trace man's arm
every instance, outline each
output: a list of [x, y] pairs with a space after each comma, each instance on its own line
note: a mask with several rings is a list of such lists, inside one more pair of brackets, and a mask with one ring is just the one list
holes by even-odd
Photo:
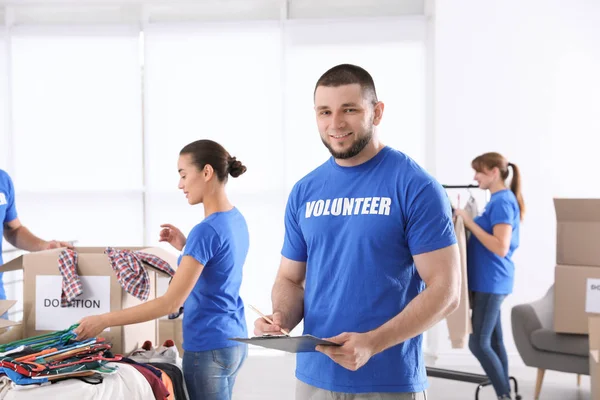
[[28, 251], [39, 251], [53, 248], [66, 247], [73, 247], [69, 243], [57, 241], [51, 241], [49, 242], [41, 239], [29, 231], [25, 226], [21, 224], [20, 220], [17, 218], [5, 224], [3, 232], [6, 239], [10, 244], [17, 248]]
[[304, 311], [304, 288], [306, 269], [306, 263], [291, 260], [282, 256], [280, 267], [272, 290], [273, 313], [280, 312], [283, 318], [284, 329], [291, 330], [299, 324], [303, 317]]
[[48, 243], [31, 233], [26, 227], [22, 225], [18, 218], [9, 222], [4, 225], [4, 236], [10, 244], [17, 248], [28, 251], [39, 251], [45, 249]]
[[438, 250], [414, 256], [415, 265], [419, 274], [426, 284], [426, 289], [411, 301], [399, 314], [383, 325], [370, 333], [374, 344], [374, 355], [422, 333], [454, 311], [458, 306], [461, 281], [459, 252], [456, 244]]
[[266, 333], [273, 334], [277, 334], [281, 328], [290, 331], [298, 325], [303, 318], [304, 310], [304, 286], [306, 270], [306, 263], [302, 262], [294, 261], [282, 256], [280, 265], [272, 291], [272, 298], [273, 314], [271, 315], [274, 325], [270, 325], [260, 318], [255, 321], [255, 335], [259, 336]]

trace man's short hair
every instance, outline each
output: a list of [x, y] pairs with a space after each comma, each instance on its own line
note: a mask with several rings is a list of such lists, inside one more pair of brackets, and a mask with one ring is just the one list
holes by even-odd
[[350, 64], [340, 64], [326, 71], [319, 79], [315, 87], [315, 94], [318, 86], [332, 87], [336, 87], [344, 85], [356, 84], [360, 85], [364, 97], [370, 96], [374, 104], [378, 102], [375, 86], [372, 76], [364, 69], [358, 66]]

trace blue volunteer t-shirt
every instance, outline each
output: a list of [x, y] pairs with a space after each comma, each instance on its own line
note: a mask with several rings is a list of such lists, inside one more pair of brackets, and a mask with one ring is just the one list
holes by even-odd
[[469, 290], [497, 294], [508, 294], [512, 293], [514, 282], [514, 264], [512, 260], [512, 256], [519, 243], [520, 211], [517, 199], [511, 190], [506, 189], [494, 193], [481, 216], [476, 217], [474, 221], [488, 234], [493, 234], [493, 227], [498, 224], [509, 224], [512, 228], [512, 235], [509, 250], [505, 257], [501, 257], [486, 248], [474, 235], [470, 235], [467, 245], [467, 259]]
[[193, 228], [188, 236], [182, 256], [191, 256], [204, 266], [202, 274], [184, 304], [183, 333], [183, 347], [185, 351], [208, 351], [238, 345], [238, 343], [228, 339], [234, 337], [247, 337], [247, 331], [243, 301], [240, 296], [240, 287], [242, 282], [243, 268], [249, 247], [249, 235], [245, 217], [235, 208], [229, 211], [213, 213]]
[[[3, 233], [4, 225], [18, 218], [15, 204], [14, 187], [11, 178], [5, 171], [0, 169], [0, 220]], [[2, 280], [3, 273], [0, 271], [0, 300], [6, 299], [6, 296]], [[0, 234], [0, 265], [3, 265], [2, 252], [2, 238]]]
[[[285, 239], [281, 255], [289, 259], [307, 263], [304, 302], [304, 333], [322, 337], [332, 337], [344, 332], [367, 332], [380, 326], [401, 312], [408, 303], [424, 290], [424, 284], [414, 265], [413, 256], [446, 247], [456, 243], [448, 199], [442, 187], [414, 161], [401, 152], [385, 147], [372, 159], [356, 167], [341, 167], [331, 158], [296, 184], [289, 197], [285, 217]], [[343, 368], [322, 353], [301, 353], [297, 355], [296, 377], [307, 384], [330, 391], [353, 393], [378, 392], [421, 392], [428, 386], [422, 352], [422, 336], [420, 335], [372, 357], [362, 368], [354, 372]]]

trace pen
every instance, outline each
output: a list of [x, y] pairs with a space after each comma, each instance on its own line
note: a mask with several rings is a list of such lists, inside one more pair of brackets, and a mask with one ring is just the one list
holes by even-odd
[[[247, 305], [253, 310], [266, 321], [270, 324], [273, 325], [275, 325], [273, 321], [268, 317], [258, 310], [257, 308], [250, 304]], [[279, 330], [281, 331], [280, 332], [287, 336], [289, 336], [289, 332], [283, 329], [283, 328]]]

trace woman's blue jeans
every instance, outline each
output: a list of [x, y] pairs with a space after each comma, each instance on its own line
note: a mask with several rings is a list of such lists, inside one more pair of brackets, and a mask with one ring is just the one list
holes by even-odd
[[494, 294], [479, 292], [473, 292], [473, 299], [472, 322], [473, 332], [470, 336], [469, 343], [469, 347], [474, 356], [477, 358], [491, 382], [498, 397], [505, 396], [510, 394], [510, 384], [508, 370], [508, 360], [503, 340], [503, 336], [501, 324], [501, 305], [507, 295]]
[[228, 400], [232, 399], [232, 392], [236, 377], [247, 356], [247, 344], [243, 344], [214, 350], [197, 352], [184, 351], [183, 359], [183, 370], [186, 386], [190, 400]]

